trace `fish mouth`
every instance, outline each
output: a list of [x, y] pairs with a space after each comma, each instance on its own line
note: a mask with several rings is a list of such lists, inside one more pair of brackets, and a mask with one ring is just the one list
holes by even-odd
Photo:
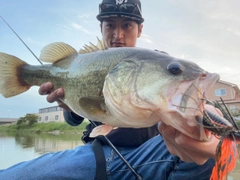
[[211, 132], [205, 129], [204, 126], [204, 122], [203, 113], [207, 108], [206, 102], [208, 101], [208, 97], [213, 88], [215, 84], [220, 78], [221, 77], [217, 74], [212, 74], [209, 78], [203, 79], [205, 78], [200, 78], [200, 83], [198, 97], [199, 101], [199, 105], [195, 114], [195, 119], [197, 123], [199, 126], [199, 139], [202, 141], [208, 141], [211, 136]]
[[220, 76], [217, 74], [211, 74], [208, 73], [204, 74], [197, 79], [191, 84], [190, 85], [184, 94], [182, 94], [182, 99], [181, 97], [179, 109], [183, 112], [186, 112], [189, 108], [192, 109], [196, 108], [196, 109], [200, 108], [202, 113], [202, 111], [206, 102], [204, 99], [207, 99], [209, 94], [211, 91], [216, 82], [219, 80]]
[[[208, 101], [208, 97], [213, 88], [216, 83], [220, 78], [220, 77], [218, 74], [214, 73], [215, 74], [206, 73], [206, 75], [205, 77], [203, 76], [199, 78], [199, 80], [194, 82], [193, 84], [186, 92], [188, 99], [187, 99], [184, 94], [180, 104], [182, 105], [186, 105], [185, 104], [189, 107], [189, 100], [190, 102], [190, 106], [191, 104], [192, 106], [191, 101], [195, 101], [196, 103], [196, 108], [194, 105], [191, 107], [195, 107], [197, 111], [195, 111], [201, 113], [195, 115], [200, 115], [198, 116], [203, 117], [203, 112], [205, 108], [206, 102]], [[195, 99], [190, 97], [198, 97]], [[197, 92], [196, 89], [193, 88], [197, 88]], [[196, 85], [199, 84], [198, 86]], [[186, 110], [185, 108], [184, 110]]]
[[199, 123], [199, 119], [203, 119], [203, 112], [205, 108], [206, 102], [208, 95], [211, 91], [215, 83], [219, 80], [220, 76], [217, 74], [208, 73], [206, 72], [193, 81], [188, 81], [182, 82], [179, 86], [177, 90], [172, 97], [169, 108], [173, 112], [177, 113], [182, 117], [177, 120], [183, 122], [178, 122], [174, 125], [175, 124], [171, 124], [176, 127], [175, 128], [179, 129], [179, 127], [182, 129], [181, 132], [197, 140], [206, 141], [209, 139], [209, 135], [207, 131], [205, 131], [204, 126], [202, 122]]
[[201, 108], [201, 112], [203, 112], [204, 104], [207, 103], [203, 100], [208, 98], [208, 95], [212, 89], [215, 83], [219, 80], [220, 76], [217, 74], [203, 73], [202, 76], [201, 76], [193, 81], [189, 81], [183, 82], [181, 83], [171, 99], [171, 104], [176, 107], [183, 113], [189, 113], [186, 111], [191, 111], [189, 112], [192, 116], [191, 110], [192, 111], [198, 110], [200, 108]]

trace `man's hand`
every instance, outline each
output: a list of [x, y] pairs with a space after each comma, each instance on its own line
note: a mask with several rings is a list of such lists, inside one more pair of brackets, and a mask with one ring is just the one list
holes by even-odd
[[48, 94], [47, 98], [46, 98], [49, 103], [52, 103], [56, 101], [57, 102], [59, 107], [64, 108], [65, 110], [70, 112], [71, 110], [67, 105], [63, 103], [60, 99], [64, 97], [64, 89], [62, 88], [60, 88], [54, 91], [52, 91], [53, 89], [53, 84], [51, 82], [47, 82], [43, 84], [42, 84], [39, 89], [39, 94], [42, 95], [46, 95]]
[[[158, 127], [159, 131], [164, 139], [165, 142], [170, 153], [177, 156], [182, 160], [186, 162], [195, 162], [200, 165], [204, 164], [209, 158], [216, 158], [216, 149], [219, 142], [219, 139], [212, 135], [209, 141], [205, 142], [201, 141], [198, 141], [182, 133], [171, 126], [169, 126], [161, 122], [160, 122]], [[211, 111], [215, 113], [219, 113], [219, 110], [218, 110], [211, 106], [207, 105], [206, 107]]]

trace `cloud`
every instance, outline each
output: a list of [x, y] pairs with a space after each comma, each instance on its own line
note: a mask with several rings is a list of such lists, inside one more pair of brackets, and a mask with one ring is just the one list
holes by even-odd
[[153, 42], [150, 37], [149, 35], [145, 34], [141, 34], [141, 37], [138, 39], [147, 43], [153, 43]]
[[222, 61], [215, 60], [209, 59], [204, 59], [206, 60], [201, 59], [197, 59], [199, 60], [195, 61], [198, 65], [209, 72], [214, 73], [218, 73], [220, 76], [222, 80], [237, 84], [238, 85], [240, 85], [240, 72], [239, 70], [235, 68], [235, 66], [230, 65], [228, 66], [226, 62]]
[[27, 42], [33, 44], [37, 45], [40, 46], [38, 45], [43, 46], [43, 44], [42, 43], [38, 43], [40, 42], [32, 39], [33, 38], [27, 37]]
[[228, 31], [236, 35], [236, 36], [240, 36], [240, 30], [238, 29], [232, 28], [228, 27], [230, 28], [227, 28], [227, 32]]
[[92, 33], [78, 24], [76, 23], [72, 23], [72, 27], [85, 33], [91, 35]]
[[67, 26], [63, 24], [58, 24], [56, 25], [62, 29], [69, 30], [70, 30], [72, 29]]
[[77, 16], [81, 19], [85, 19], [90, 17], [90, 15], [88, 14], [82, 14], [84, 15], [79, 15]]

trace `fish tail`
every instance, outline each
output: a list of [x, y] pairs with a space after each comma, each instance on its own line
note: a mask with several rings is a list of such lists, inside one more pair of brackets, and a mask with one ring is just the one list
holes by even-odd
[[227, 138], [225, 138], [222, 143], [221, 148], [221, 149], [218, 154], [217, 157], [216, 163], [212, 171], [212, 174], [210, 180], [221, 180], [228, 175], [228, 173], [232, 171], [236, 165], [236, 164], [238, 157], [238, 152], [236, 143]]
[[24, 82], [20, 77], [21, 70], [23, 66], [27, 65], [27, 63], [16, 57], [5, 53], [0, 52], [0, 94], [2, 94], [5, 98], [17, 95], [26, 91], [31, 87], [25, 83]]

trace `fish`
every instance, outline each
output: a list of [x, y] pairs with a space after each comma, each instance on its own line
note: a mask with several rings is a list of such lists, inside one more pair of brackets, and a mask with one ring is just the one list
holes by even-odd
[[[1, 52], [0, 53], [0, 93], [6, 98], [18, 95], [28, 90], [33, 86], [39, 86], [44, 83], [49, 81], [53, 83], [54, 89], [63, 88], [65, 93], [64, 97], [61, 100], [75, 113], [82, 117], [103, 123], [92, 131], [91, 136], [105, 135], [115, 128], [120, 127], [130, 127], [134, 128], [149, 127], [161, 121], [168, 125], [170, 125], [187, 135], [197, 140], [204, 141], [209, 140], [210, 131], [226, 139], [217, 147], [218, 158], [210, 180], [221, 179], [229, 172], [227, 167], [222, 173], [222, 168], [230, 157], [233, 161], [229, 164], [231, 171], [236, 163], [236, 148], [228, 138], [233, 135], [239, 135], [226, 120], [207, 111], [206, 107], [206, 100], [209, 92], [214, 85], [220, 78], [218, 74], [208, 72], [192, 61], [180, 59], [169, 55], [165, 53], [147, 49], [134, 47], [108, 48], [106, 42], [98, 40], [98, 45], [91, 44], [85, 45], [78, 53], [74, 48], [67, 44], [62, 42], [51, 43], [43, 48], [40, 55], [40, 59], [48, 64], [37, 66], [30, 65], [17, 57]], [[222, 157], [222, 152], [230, 149], [231, 154], [227, 153]]]
[[[30, 65], [17, 57], [1, 52], [0, 55], [0, 93], [6, 98], [15, 96], [26, 91], [33, 86], [39, 86], [45, 82], [53, 82], [54, 90], [63, 87], [65, 95], [61, 100], [75, 113], [85, 118], [104, 123], [103, 127], [97, 127], [95, 136], [99, 135], [104, 126], [117, 127], [128, 127], [139, 128], [152, 126], [160, 121], [172, 126], [189, 136], [199, 140], [207, 140], [208, 136], [205, 132], [202, 125], [196, 121], [196, 117], [203, 117], [204, 101], [201, 99], [206, 96], [219, 77], [217, 73], [210, 73], [204, 70], [193, 62], [176, 58], [165, 53], [147, 49], [134, 47], [108, 48], [105, 42], [98, 39], [98, 45], [89, 44], [78, 52], [68, 44], [61, 42], [52, 43], [44, 47], [41, 52], [39, 59], [49, 64], [39, 65]], [[113, 129], [110, 127], [107, 133]]]

